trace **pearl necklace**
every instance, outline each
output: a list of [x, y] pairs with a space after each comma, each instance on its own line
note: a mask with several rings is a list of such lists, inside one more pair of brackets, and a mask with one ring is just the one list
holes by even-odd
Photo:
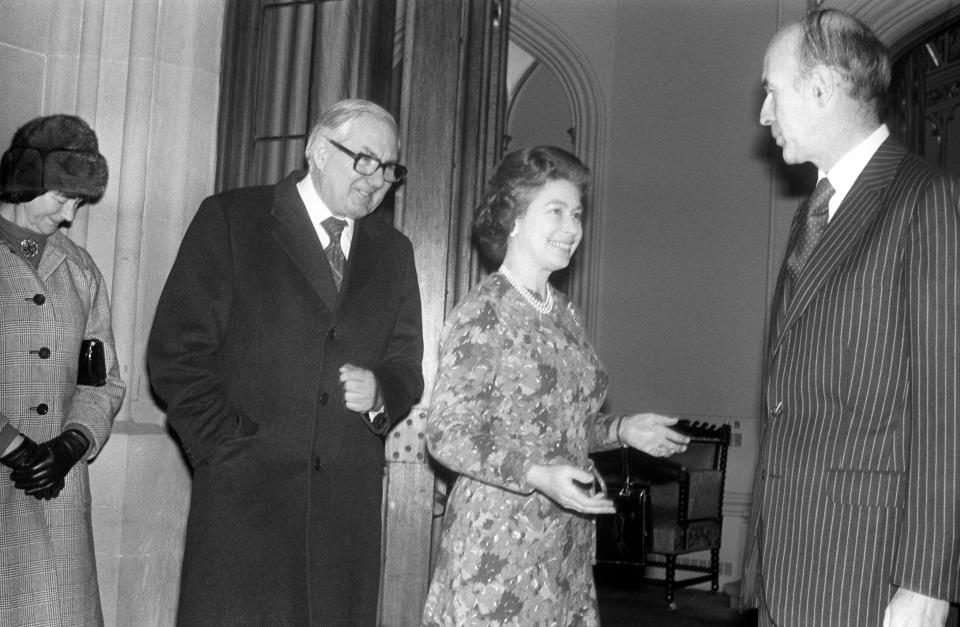
[[542, 299], [532, 290], [523, 285], [505, 266], [501, 266], [498, 270], [532, 307], [541, 314], [546, 314], [552, 310], [554, 303], [551, 287], [547, 284], [546, 293], [546, 297]]

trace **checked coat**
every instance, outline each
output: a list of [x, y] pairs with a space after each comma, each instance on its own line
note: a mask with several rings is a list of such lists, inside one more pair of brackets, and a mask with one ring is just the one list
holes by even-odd
[[[91, 445], [86, 458], [77, 463], [65, 477], [65, 486], [57, 498], [47, 501], [28, 496], [13, 486], [8, 468], [0, 465], [0, 625], [102, 625], [91, 524], [91, 499], [87, 461], [97, 455], [107, 439], [125, 393], [116, 358], [106, 286], [102, 275], [87, 252], [58, 231], [49, 237], [37, 270], [0, 243], [0, 450], [7, 448], [17, 431], [40, 443], [72, 427], [85, 433]], [[106, 384], [100, 387], [76, 385], [81, 341], [89, 337], [103, 341], [107, 374]]]
[[[766, 364], [766, 416], [755, 483], [744, 587], [746, 607], [760, 605], [760, 624], [834, 626], [881, 625], [885, 608], [897, 586], [947, 601], [960, 599], [960, 330], [960, 179], [933, 167], [889, 138], [882, 144], [842, 202], [792, 290], [783, 265], [776, 290]], [[803, 205], [794, 220], [786, 259], [795, 244], [805, 212]]]
[[[179, 625], [375, 625], [379, 590], [384, 434], [409, 411], [422, 392], [422, 338], [419, 290], [411, 241], [375, 216], [358, 219], [339, 294], [328, 261], [295, 184], [306, 175], [301, 171], [276, 184], [230, 191], [205, 199], [188, 229], [160, 299], [148, 347], [151, 383], [167, 405], [167, 417], [193, 469], [193, 480], [178, 612]], [[345, 407], [338, 369], [346, 362], [373, 371], [380, 384], [388, 418], [375, 423]]]

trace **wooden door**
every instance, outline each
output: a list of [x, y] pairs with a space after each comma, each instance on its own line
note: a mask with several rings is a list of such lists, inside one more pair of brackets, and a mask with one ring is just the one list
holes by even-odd
[[411, 170], [406, 184], [397, 197], [396, 224], [413, 241], [423, 302], [425, 395], [410, 416], [390, 434], [387, 444], [388, 479], [385, 525], [385, 554], [380, 621], [382, 625], [417, 625], [428, 585], [432, 530], [439, 521], [434, 512], [434, 476], [428, 460], [423, 437], [424, 422], [435, 377], [439, 334], [445, 315], [477, 279], [477, 263], [470, 241], [470, 224], [474, 207], [501, 149], [504, 124], [506, 54], [509, 6], [507, 0], [408, 0], [404, 20], [401, 108], [402, 159]]

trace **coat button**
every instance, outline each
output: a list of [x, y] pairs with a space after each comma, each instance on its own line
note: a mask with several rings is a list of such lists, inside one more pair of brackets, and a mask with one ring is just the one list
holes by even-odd
[[31, 407], [30, 409], [35, 411], [39, 415], [47, 415], [49, 408], [46, 403], [42, 403], [35, 407]]
[[325, 406], [327, 403], [329, 398], [328, 394], [325, 392], [320, 395], [320, 399], [319, 400], [321, 405]]
[[782, 413], [783, 409], [783, 404], [780, 400], [770, 412], [771, 416], [775, 417], [779, 417]]
[[314, 459], [314, 461], [313, 466], [316, 471], [320, 470], [322, 466], [322, 462], [321, 458], [318, 457]]
[[38, 293], [33, 296], [32, 300], [35, 304], [39, 306], [44, 304], [46, 299], [44, 295]]
[[42, 359], [48, 359], [52, 353], [48, 347], [43, 347], [37, 351], [32, 351], [30, 352], [35, 353]]

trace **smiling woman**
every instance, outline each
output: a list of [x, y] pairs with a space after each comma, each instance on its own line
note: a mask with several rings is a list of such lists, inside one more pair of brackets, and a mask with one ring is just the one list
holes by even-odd
[[588, 452], [630, 445], [661, 456], [685, 449], [687, 439], [668, 428], [676, 420], [655, 414], [599, 415], [609, 380], [585, 332], [580, 315], [567, 297], [548, 284], [550, 274], [567, 266], [582, 237], [583, 199], [589, 172], [577, 158], [560, 148], [541, 146], [509, 153], [498, 165], [475, 214], [473, 230], [481, 250], [501, 267], [475, 287], [450, 315], [442, 331], [440, 362], [427, 424], [427, 448], [437, 461], [459, 475], [448, 498], [438, 559], [423, 615], [425, 625], [476, 624], [522, 624], [597, 625], [598, 619], [592, 571], [593, 531], [591, 516], [615, 512], [613, 502], [596, 489]]

